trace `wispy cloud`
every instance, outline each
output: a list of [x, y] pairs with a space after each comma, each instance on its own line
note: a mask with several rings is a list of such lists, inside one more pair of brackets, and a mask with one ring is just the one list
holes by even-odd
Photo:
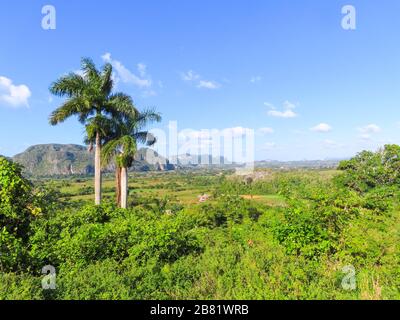
[[137, 66], [139, 74], [140, 74], [140, 77], [145, 78], [147, 75], [147, 66], [145, 64], [141, 63], [140, 62]]
[[284, 118], [293, 118], [298, 116], [298, 114], [293, 111], [297, 106], [295, 104], [288, 101], [283, 102], [283, 110], [277, 110], [277, 109], [273, 104], [266, 102], [263, 104], [266, 106], [271, 110], [268, 111], [268, 115], [273, 117]]
[[220, 86], [221, 85], [213, 81], [209, 81], [201, 80], [200, 81], [197, 86], [199, 88], [214, 89], [218, 89]]
[[368, 124], [368, 125], [358, 128], [358, 130], [360, 133], [360, 138], [365, 141], [369, 141], [372, 140], [372, 135], [377, 133], [381, 132], [381, 128], [378, 125], [374, 124]]
[[0, 76], [0, 105], [3, 105], [15, 108], [20, 107], [29, 107], [28, 101], [31, 96], [31, 92], [27, 85], [21, 84], [23, 85], [14, 85], [12, 80], [4, 76]]
[[121, 62], [112, 58], [110, 53], [105, 53], [102, 57], [103, 61], [109, 63], [113, 66], [115, 73], [116, 80], [125, 83], [134, 85], [140, 88], [149, 88], [152, 86], [152, 82], [151, 78], [147, 73], [147, 66], [142, 63], [137, 64], [137, 71], [139, 75], [137, 75], [124, 66]]
[[200, 76], [193, 71], [194, 70], [189, 70], [189, 71], [181, 73], [181, 76], [182, 80], [187, 81], [194, 81], [200, 79]]
[[251, 76], [250, 82], [252, 83], [256, 83], [261, 81], [262, 79], [262, 77], [260, 76], [253, 76], [252, 78]]
[[202, 77], [198, 74], [192, 70], [189, 70], [189, 71], [181, 73], [181, 78], [183, 81], [190, 82], [195, 82], [197, 88], [203, 88], [213, 90], [220, 88], [221, 86], [220, 84], [214, 81], [206, 80], [202, 79]]
[[332, 127], [329, 124], [325, 123], [321, 123], [309, 129], [312, 130], [310, 131], [321, 133], [326, 133], [332, 131]]
[[364, 134], [368, 134], [377, 133], [381, 132], [381, 128], [378, 125], [374, 124], [370, 124], [365, 126], [357, 129]]
[[269, 115], [273, 117], [286, 118], [292, 118], [297, 117], [297, 114], [291, 110], [280, 111], [274, 110], [272, 110], [268, 112]]

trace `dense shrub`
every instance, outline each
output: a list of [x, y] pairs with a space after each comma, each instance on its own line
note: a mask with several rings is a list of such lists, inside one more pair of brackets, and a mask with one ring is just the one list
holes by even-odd
[[338, 180], [344, 185], [354, 189], [358, 191], [363, 192], [370, 190], [376, 187], [400, 185], [400, 146], [396, 145], [385, 145], [383, 149], [379, 150], [378, 152], [364, 151], [360, 153], [355, 157], [349, 160], [340, 162], [338, 169], [343, 171], [342, 175], [338, 176]]
[[[237, 178], [196, 174], [164, 176], [166, 183], [157, 183], [155, 188], [177, 189], [179, 185], [187, 186], [193, 183], [214, 191], [212, 199], [202, 204], [183, 205], [176, 197], [169, 195], [158, 197], [137, 192], [131, 196], [131, 207], [125, 210], [106, 203], [101, 206], [73, 203], [53, 203], [58, 195], [44, 186], [34, 186], [21, 176], [19, 167], [6, 160], [2, 160], [0, 169], [0, 254], [0, 299], [378, 299], [399, 298], [400, 276], [400, 223], [397, 172], [397, 148], [389, 145], [383, 152], [362, 154], [340, 166], [340, 174], [333, 178], [323, 178], [314, 172], [300, 171], [275, 173], [264, 180], [245, 183]], [[56, 272], [56, 290], [41, 290], [42, 268], [45, 264], [55, 266]], [[272, 194], [282, 197], [283, 205], [276, 206], [243, 199], [240, 195], [257, 194]], [[356, 269], [357, 290], [345, 291], [341, 284], [344, 275], [342, 268], [349, 265]], [[174, 178], [179, 177], [179, 183], [173, 183]]]
[[43, 214], [44, 210], [43, 206], [47, 197], [45, 193], [41, 191], [35, 191], [32, 184], [22, 176], [22, 168], [18, 165], [0, 156], [0, 271], [7, 270], [17, 270], [29, 264], [28, 258], [26, 254], [30, 232], [30, 223], [37, 217]]
[[22, 177], [21, 167], [16, 164], [11, 162], [4, 158], [0, 157], [0, 225], [9, 232], [21, 238], [27, 238], [29, 224], [32, 219], [32, 217], [41, 213], [41, 209], [35, 206], [35, 200], [33, 196], [33, 187], [29, 181]]

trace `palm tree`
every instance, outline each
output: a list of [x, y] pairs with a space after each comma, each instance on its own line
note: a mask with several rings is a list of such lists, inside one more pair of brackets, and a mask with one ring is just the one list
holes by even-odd
[[152, 110], [148, 110], [143, 112], [138, 112], [137, 109], [133, 116], [116, 117], [113, 119], [112, 132], [107, 143], [105, 143], [102, 153], [102, 162], [103, 166], [107, 165], [115, 158], [116, 170], [116, 186], [117, 202], [120, 207], [127, 208], [128, 186], [128, 169], [132, 166], [137, 149], [138, 142], [151, 146], [155, 144], [156, 139], [150, 132], [141, 130], [150, 122], [161, 121], [161, 116]]
[[128, 96], [122, 93], [112, 93], [113, 87], [112, 72], [113, 70], [111, 64], [105, 64], [101, 71], [97, 70], [95, 65], [91, 59], [83, 57], [81, 65], [82, 74], [71, 73], [58, 79], [50, 87], [50, 92], [55, 95], [61, 97], [67, 97], [66, 101], [50, 114], [49, 121], [51, 125], [56, 125], [63, 122], [72, 116], [77, 116], [80, 122], [85, 125], [87, 136], [91, 145], [95, 144], [96, 148], [95, 153], [95, 205], [101, 204], [101, 185], [102, 181], [101, 164], [101, 148], [105, 138], [107, 129], [110, 125], [112, 117], [124, 115], [129, 116], [134, 116], [133, 112], [135, 111], [132, 99]]

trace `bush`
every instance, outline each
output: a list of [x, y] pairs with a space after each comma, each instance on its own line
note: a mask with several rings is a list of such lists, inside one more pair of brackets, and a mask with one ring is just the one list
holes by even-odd
[[34, 191], [33, 185], [22, 176], [22, 168], [18, 165], [0, 156], [0, 250], [0, 271], [14, 271], [21, 268], [29, 262], [26, 253], [30, 232], [30, 223], [36, 217], [40, 216], [43, 212], [41, 205], [43, 205], [43, 195], [37, 196]]
[[[159, 198], [137, 192], [133, 200], [134, 207], [125, 210], [106, 203], [101, 206], [85, 205], [79, 203], [55, 205], [57, 193], [43, 185], [35, 186], [21, 176], [19, 166], [2, 159], [1, 178], [0, 247], [0, 299], [340, 299], [399, 298], [400, 274], [399, 270], [400, 242], [398, 188], [396, 181], [396, 147], [379, 154], [365, 154], [342, 165], [340, 175], [332, 180], [310, 171], [276, 172], [267, 179], [246, 184], [223, 176], [217, 178], [206, 175], [202, 178], [192, 173], [179, 177], [189, 185], [192, 180], [197, 184], [215, 190], [214, 197], [203, 204], [183, 204], [174, 196]], [[272, 192], [276, 195], [277, 191], [284, 199], [279, 206], [243, 199], [240, 194]], [[358, 290], [347, 292], [341, 286], [343, 275], [342, 268], [347, 265], [355, 266]], [[41, 290], [42, 268], [45, 264], [56, 267], [56, 290]], [[159, 187], [178, 188], [174, 183], [159, 183]], [[164, 175], [167, 182], [176, 177]]]
[[376, 187], [400, 185], [400, 146], [394, 145], [385, 145], [385, 147], [377, 152], [364, 151], [360, 153], [355, 157], [349, 160], [340, 162], [338, 169], [343, 171], [343, 174], [336, 179], [342, 184], [360, 192], [366, 192]]

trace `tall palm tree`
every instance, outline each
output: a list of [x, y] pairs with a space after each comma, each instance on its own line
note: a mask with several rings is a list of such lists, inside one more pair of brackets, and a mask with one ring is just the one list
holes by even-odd
[[113, 69], [110, 63], [105, 64], [101, 71], [98, 70], [92, 60], [88, 58], [83, 58], [81, 64], [82, 75], [75, 73], [71, 73], [56, 80], [50, 87], [50, 92], [55, 95], [61, 97], [67, 97], [66, 101], [50, 114], [49, 121], [51, 125], [56, 125], [63, 122], [68, 118], [72, 116], [77, 116], [80, 122], [85, 125], [87, 136], [91, 144], [96, 146], [95, 153], [95, 205], [101, 204], [101, 185], [102, 181], [101, 164], [101, 150], [102, 144], [106, 136], [106, 127], [110, 125], [112, 117], [124, 115], [129, 116], [134, 116], [135, 111], [132, 99], [128, 96], [122, 93], [112, 93], [113, 87], [112, 73]]
[[103, 166], [107, 165], [113, 160], [115, 160], [116, 168], [116, 182], [117, 203], [123, 208], [127, 208], [128, 186], [128, 169], [132, 166], [137, 149], [138, 142], [145, 144], [148, 146], [154, 145], [156, 139], [150, 132], [141, 130], [149, 123], [156, 121], [161, 121], [161, 115], [151, 110], [147, 110], [143, 112], [135, 112], [133, 116], [116, 117], [113, 119], [112, 130], [109, 140], [104, 146], [102, 152], [102, 160]]

